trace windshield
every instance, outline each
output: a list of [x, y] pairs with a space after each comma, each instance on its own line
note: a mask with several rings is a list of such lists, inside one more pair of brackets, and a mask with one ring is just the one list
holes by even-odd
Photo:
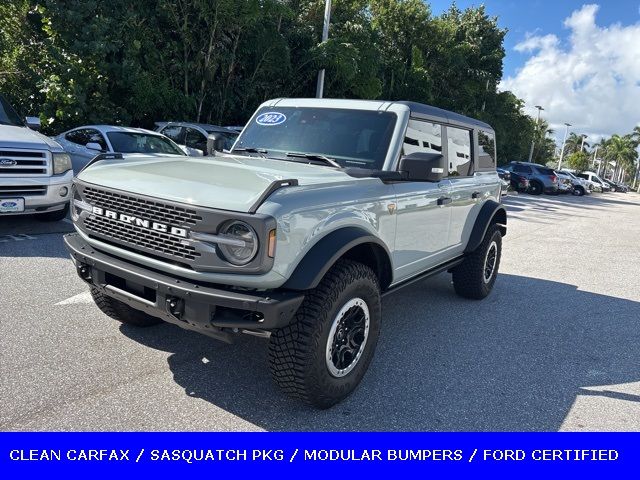
[[20, 126], [24, 126], [24, 124], [19, 116], [8, 102], [0, 94], [0, 124], [7, 125]]
[[285, 158], [287, 153], [301, 153], [325, 156], [337, 161], [342, 167], [358, 167], [376, 170], [382, 169], [396, 121], [396, 114], [388, 112], [326, 108], [267, 107], [260, 110], [246, 127], [233, 149], [264, 149], [268, 157]]
[[174, 144], [168, 139], [160, 136], [141, 133], [125, 132], [108, 132], [107, 135], [114, 152], [121, 153], [165, 154], [182, 155], [186, 155], [178, 146]]

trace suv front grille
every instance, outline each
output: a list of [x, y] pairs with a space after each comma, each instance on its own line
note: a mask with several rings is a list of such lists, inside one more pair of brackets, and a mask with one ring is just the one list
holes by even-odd
[[201, 255], [195, 251], [194, 247], [182, 244], [178, 238], [168, 234], [156, 231], [144, 229], [136, 226], [95, 216], [86, 218], [84, 222], [85, 227], [91, 232], [102, 235], [117, 241], [151, 250], [160, 254], [168, 255], [186, 260], [194, 260]]
[[[119, 243], [135, 251], [153, 253], [161, 256], [183, 261], [193, 261], [202, 255], [184, 239], [168, 232], [164, 232], [101, 216], [93, 215], [84, 218], [83, 223], [86, 230], [96, 238], [104, 237], [111, 243]], [[84, 200], [93, 206], [116, 212], [120, 214], [130, 215], [140, 219], [159, 222], [165, 225], [189, 229], [203, 219], [195, 210], [155, 200], [142, 198], [125, 193], [110, 191], [88, 186], [83, 186], [82, 193]]]
[[196, 225], [202, 219], [195, 210], [189, 209], [160, 202], [153, 200], [147, 200], [129, 195], [101, 190], [91, 187], [85, 187], [83, 193], [86, 200], [92, 205], [139, 217], [164, 223], [179, 227]]
[[[48, 166], [47, 152], [43, 151], [11, 150], [0, 150], [0, 175], [46, 175]], [[3, 162], [6, 160], [10, 162]]]
[[16, 196], [20, 197], [27, 196], [41, 196], [46, 194], [47, 190], [47, 186], [35, 185], [4, 186], [0, 186], [0, 196]]

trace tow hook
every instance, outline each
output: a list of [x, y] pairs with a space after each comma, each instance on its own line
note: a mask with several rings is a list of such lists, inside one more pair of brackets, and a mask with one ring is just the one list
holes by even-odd
[[92, 279], [92, 271], [91, 267], [85, 264], [79, 263], [77, 267], [77, 270], [80, 277], [85, 281], [89, 283], [91, 283]]
[[184, 313], [184, 300], [174, 296], [166, 296], [166, 308], [167, 312], [176, 318], [176, 319], [181, 320]]

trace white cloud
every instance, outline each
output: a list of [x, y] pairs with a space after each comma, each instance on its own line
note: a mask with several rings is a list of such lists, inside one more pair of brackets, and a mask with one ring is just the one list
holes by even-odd
[[534, 114], [534, 105], [542, 105], [545, 109], [543, 116], [556, 130], [556, 136], [561, 139], [564, 132], [564, 121], [572, 124], [571, 130], [590, 135], [592, 141], [615, 133], [626, 134], [640, 123], [640, 23], [624, 26], [620, 24], [601, 26], [595, 22], [599, 5], [584, 5], [581, 9], [574, 11], [564, 22], [564, 26], [570, 30], [569, 40], [564, 45], [556, 35], [529, 35], [515, 47], [515, 51], [531, 54], [525, 64], [514, 76], [503, 79], [500, 86], [501, 90], [510, 90], [527, 102], [527, 112]]

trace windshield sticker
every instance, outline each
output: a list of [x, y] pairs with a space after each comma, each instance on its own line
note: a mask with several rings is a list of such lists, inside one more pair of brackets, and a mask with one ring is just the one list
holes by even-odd
[[266, 112], [259, 115], [256, 119], [256, 123], [260, 125], [267, 126], [273, 126], [282, 124], [286, 121], [286, 117], [283, 113], [277, 112]]

